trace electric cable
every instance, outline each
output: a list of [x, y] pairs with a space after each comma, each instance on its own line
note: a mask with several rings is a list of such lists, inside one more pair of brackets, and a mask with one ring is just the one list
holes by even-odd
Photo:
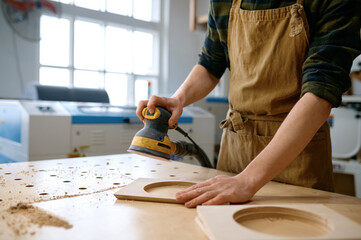
[[[214, 168], [213, 167], [207, 155], [206, 154], [196, 143], [188, 134], [187, 132], [186, 132], [178, 126], [174, 129], [176, 130], [191, 141], [194, 146], [196, 150], [197, 151], [192, 150], [194, 151], [191, 150], [191, 146], [184, 146], [184, 142], [180, 141], [176, 141], [177, 146], [183, 149], [183, 148], [187, 148], [187, 152], [189, 152], [193, 153], [202, 166], [210, 168]], [[179, 153], [180, 152], [182, 151], [178, 149]], [[183, 145], [183, 147], [182, 147], [178, 145]], [[182, 154], [180, 153], [176, 154], [178, 155]]]

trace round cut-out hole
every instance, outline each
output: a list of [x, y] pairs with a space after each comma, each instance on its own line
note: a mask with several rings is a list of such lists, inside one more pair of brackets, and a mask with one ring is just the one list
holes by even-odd
[[259, 232], [276, 236], [289, 237], [300, 237], [305, 238], [322, 236], [330, 233], [333, 229], [332, 224], [326, 219], [313, 213], [300, 210], [282, 207], [253, 207], [238, 211], [233, 215], [233, 219], [239, 224], [249, 229]]

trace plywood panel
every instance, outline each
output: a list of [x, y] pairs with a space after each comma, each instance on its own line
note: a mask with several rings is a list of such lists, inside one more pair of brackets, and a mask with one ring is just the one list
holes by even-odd
[[121, 189], [114, 194], [118, 199], [123, 199], [136, 200], [158, 202], [175, 203], [179, 203], [175, 198], [175, 194], [180, 191], [184, 190], [189, 187], [195, 184], [196, 182], [192, 182], [188, 180], [167, 180], [155, 179], [139, 178], [125, 187]]
[[361, 225], [320, 204], [286, 204], [284, 205], [264, 205], [254, 206], [250, 205], [226, 206], [217, 206], [209, 207], [200, 206], [197, 208], [198, 216], [197, 215], [198, 222], [210, 239], [219, 240], [235, 240], [240, 238], [240, 236], [247, 236], [247, 239], [253, 240], [284, 239], [361, 239]]

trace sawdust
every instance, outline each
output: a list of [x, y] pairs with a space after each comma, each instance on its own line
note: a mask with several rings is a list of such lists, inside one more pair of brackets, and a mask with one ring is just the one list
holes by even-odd
[[19, 203], [15, 206], [10, 206], [7, 210], [3, 212], [1, 217], [7, 224], [12, 230], [16, 235], [24, 235], [28, 234], [33, 235], [37, 232], [35, 226], [41, 227], [46, 226], [59, 227], [69, 229], [73, 227], [70, 223], [58, 217], [48, 213], [35, 206], [23, 203]]
[[84, 193], [75, 194], [69, 195], [67, 195], [67, 193], [64, 195], [56, 196], [52, 196], [48, 198], [38, 199], [34, 199], [33, 201], [34, 203], [43, 202], [51, 201], [56, 200], [70, 198], [78, 197], [83, 196], [91, 195], [100, 193], [108, 191], [115, 189], [121, 188], [127, 185], [124, 185], [126, 184], [119, 186], [113, 186], [105, 189], [101, 189], [101, 190]]

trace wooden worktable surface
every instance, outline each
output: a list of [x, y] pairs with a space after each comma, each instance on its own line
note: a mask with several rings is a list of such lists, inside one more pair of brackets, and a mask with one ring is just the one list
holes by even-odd
[[[138, 178], [180, 179], [184, 180], [201, 181], [217, 175], [225, 173], [215, 170], [177, 162], [169, 162], [128, 154], [115, 155], [18, 163], [8, 164], [0, 164], [0, 239], [140, 239], [208, 239], [194, 220], [196, 216], [196, 209], [188, 209], [180, 204], [174, 204], [121, 200], [117, 200], [113, 195], [117, 190]], [[270, 182], [259, 191], [249, 204], [308, 204], [321, 203], [343, 215], [361, 224], [361, 199], [332, 193], [272, 182]], [[40, 219], [42, 215], [62, 221], [55, 224], [45, 224], [37, 219], [33, 219], [17, 208], [12, 208], [19, 203], [23, 203], [35, 207], [36, 213]]]

